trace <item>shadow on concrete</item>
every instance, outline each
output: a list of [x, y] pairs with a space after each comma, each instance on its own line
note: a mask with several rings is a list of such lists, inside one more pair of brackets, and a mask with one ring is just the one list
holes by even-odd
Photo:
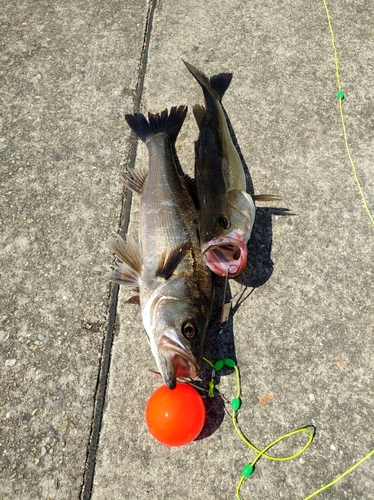
[[[221, 323], [220, 318], [223, 302], [231, 302], [232, 296], [229, 284], [227, 285], [225, 294], [225, 280], [215, 275], [213, 277], [215, 290], [215, 294], [213, 306], [213, 313], [207, 328], [203, 353], [204, 357], [214, 364], [218, 360], [230, 358], [236, 361], [233, 327], [233, 313], [231, 312], [227, 322]], [[204, 393], [204, 402], [206, 410], [206, 418], [204, 426], [197, 440], [203, 439], [214, 433], [220, 426], [225, 414], [224, 402], [220, 394], [215, 389], [213, 397], [209, 397], [207, 393]], [[206, 362], [202, 361], [200, 374], [201, 380], [201, 386], [204, 391], [208, 387], [212, 377], [212, 367]], [[225, 367], [224, 369], [214, 375], [215, 386], [219, 385], [220, 377], [232, 373], [233, 369]]]
[[288, 209], [278, 208], [256, 208], [256, 216], [251, 236], [247, 245], [248, 255], [246, 268], [243, 274], [238, 281], [248, 287], [252, 287], [256, 288], [261, 286], [267, 282], [273, 272], [274, 264], [271, 258], [272, 240], [272, 216], [292, 216]]
[[201, 440], [206, 438], [213, 434], [220, 426], [222, 422], [225, 415], [224, 402], [220, 394], [215, 394], [214, 397], [207, 396], [203, 398], [206, 414], [204, 426], [202, 430], [195, 440]]
[[[287, 209], [276, 208], [257, 208], [255, 221], [251, 237], [248, 243], [248, 253], [247, 266], [244, 273], [237, 280], [243, 287], [236, 302], [232, 308], [227, 323], [220, 323], [220, 317], [222, 306], [233, 299], [229, 284], [227, 285], [225, 294], [225, 280], [214, 275], [215, 296], [212, 316], [207, 329], [204, 346], [204, 356], [213, 363], [228, 358], [236, 360], [233, 326], [233, 317], [241, 305], [246, 301], [256, 288], [266, 283], [272, 274], [274, 266], [271, 256], [272, 240], [272, 215], [285, 216], [292, 215]], [[197, 440], [203, 439], [214, 433], [220, 426], [225, 414], [225, 404], [221, 395], [215, 389], [215, 397], [209, 397], [205, 392], [204, 401], [206, 409], [206, 423]], [[233, 142], [241, 159], [246, 177], [247, 191], [250, 195], [255, 193], [248, 167], [242, 154], [234, 131], [225, 109], [223, 108]], [[200, 374], [202, 390], [206, 390], [212, 377], [212, 369], [210, 365], [203, 361]], [[226, 367], [218, 373], [214, 373], [215, 386], [219, 385], [220, 377], [231, 374], [234, 369]]]
[[[256, 207], [256, 216], [250, 239], [247, 246], [248, 252], [247, 267], [243, 275], [239, 278], [239, 282], [248, 287], [258, 287], [264, 284], [270, 277], [273, 271], [273, 262], [271, 258], [272, 236], [272, 215], [283, 216], [293, 216], [288, 209], [278, 208]], [[246, 178], [246, 190], [248, 194], [254, 195], [254, 188], [250, 173], [236, 137], [234, 130], [224, 107], [222, 106], [233, 143], [238, 153], [242, 163]]]

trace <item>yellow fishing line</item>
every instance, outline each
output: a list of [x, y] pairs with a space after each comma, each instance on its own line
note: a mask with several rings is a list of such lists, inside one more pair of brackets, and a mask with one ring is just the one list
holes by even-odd
[[[209, 396], [213, 398], [215, 386], [214, 381], [215, 372], [226, 366], [235, 368], [237, 388], [236, 396], [232, 401], [232, 419], [233, 425], [238, 435], [243, 442], [258, 454], [253, 461], [245, 466], [242, 471], [242, 475], [236, 487], [236, 499], [240, 500], [240, 490], [245, 478], [250, 476], [253, 472], [255, 464], [262, 457], [276, 461], [287, 461], [298, 457], [309, 447], [313, 439], [314, 435], [312, 428], [306, 427], [300, 428], [285, 434], [269, 444], [262, 450], [259, 449], [244, 436], [239, 427], [237, 421], [237, 411], [241, 405], [240, 398], [241, 391], [239, 370], [235, 362], [230, 359], [220, 360], [214, 364], [206, 358], [203, 358], [211, 367], [213, 371], [211, 380], [209, 383]], [[351, 156], [344, 116], [342, 102], [344, 98], [344, 93], [341, 86], [339, 68], [338, 56], [332, 24], [326, 0], [323, 0], [331, 36], [332, 45], [334, 53], [336, 78], [338, 90], [337, 96], [339, 100], [339, 107], [345, 147], [349, 161], [351, 165], [354, 178], [358, 187], [362, 202], [372, 224], [374, 225], [374, 219], [371, 213], [360, 183], [355, 165]], [[275, 457], [266, 453], [271, 448], [281, 441], [285, 439], [301, 432], [309, 432], [309, 437], [307, 443], [296, 453], [292, 455], [284, 457]], [[370, 452], [342, 474], [329, 483], [323, 486], [304, 499], [309, 500], [313, 497], [324, 491], [338, 482], [368, 459], [374, 454], [374, 449]]]
[[335, 63], [336, 81], [337, 79], [338, 92], [337, 96], [339, 100], [339, 106], [345, 146], [348, 158], [351, 165], [354, 178], [358, 187], [359, 192], [365, 209], [367, 213], [372, 224], [374, 225], [374, 219], [371, 213], [363, 191], [358, 177], [356, 168], [351, 155], [350, 150], [343, 111], [343, 107], [342, 103], [344, 96], [341, 86], [339, 68], [338, 55], [336, 47], [334, 34], [331, 20], [326, 0], [323, 0], [324, 5], [331, 36], [332, 45], [334, 54]]
[[[241, 390], [240, 373], [235, 361], [228, 359], [218, 361], [214, 364], [207, 359], [203, 358], [211, 367], [213, 371], [211, 380], [209, 384], [209, 395], [213, 397], [214, 387], [214, 382], [215, 372], [220, 370], [225, 366], [234, 368], [236, 376], [236, 385], [237, 387], [236, 394], [231, 404], [233, 410], [232, 415], [232, 419], [233, 425], [238, 435], [242, 441], [254, 451], [258, 454], [253, 461], [245, 466], [242, 471], [242, 476], [238, 483], [236, 490], [236, 498], [240, 500], [240, 488], [245, 478], [252, 474], [255, 465], [261, 457], [262, 457], [275, 461], [287, 461], [298, 457], [308, 448], [312, 441], [314, 436], [314, 427], [303, 427], [287, 433], [273, 441], [261, 450], [248, 440], [241, 431], [237, 422], [237, 411], [240, 407], [241, 403], [240, 398]], [[309, 433], [309, 437], [307, 443], [296, 453], [292, 455], [283, 457], [276, 457], [266, 453], [268, 450], [283, 440], [294, 435], [303, 432]]]
[[339, 481], [345, 476], [351, 472], [374, 454], [374, 450], [368, 453], [368, 454], [339, 476], [335, 479], [329, 483], [325, 485], [304, 499], [304, 500], [308, 500], [335, 484]]
[[[314, 426], [304, 427], [289, 432], [278, 438], [269, 444], [262, 450], [258, 448], [246, 438], [240, 429], [237, 422], [237, 411], [240, 407], [241, 403], [240, 398], [241, 391], [240, 372], [235, 362], [231, 359], [227, 359], [218, 361], [214, 364], [205, 357], [203, 359], [212, 367], [212, 377], [209, 383], [209, 396], [213, 397], [215, 385], [214, 382], [215, 373], [225, 367], [234, 368], [236, 376], [236, 382], [237, 388], [235, 397], [231, 403], [233, 411], [231, 416], [233, 425], [240, 439], [248, 446], [258, 454], [252, 462], [244, 466], [242, 470], [242, 475], [236, 487], [236, 499], [241, 500], [240, 491], [243, 481], [253, 473], [255, 465], [261, 457], [276, 461], [288, 461], [296, 458], [306, 451], [312, 442], [314, 437]], [[266, 453], [268, 450], [283, 440], [292, 436], [306, 431], [310, 435], [305, 445], [295, 454], [283, 457], [276, 457]], [[304, 499], [308, 500], [337, 483], [344, 477], [355, 469], [374, 454], [374, 449], [339, 476], [329, 483], [323, 486]]]

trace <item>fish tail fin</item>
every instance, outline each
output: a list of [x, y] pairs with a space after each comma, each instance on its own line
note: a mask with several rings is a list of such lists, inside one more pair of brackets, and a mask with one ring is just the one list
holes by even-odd
[[184, 121], [187, 111], [187, 106], [180, 106], [178, 107], [172, 107], [169, 114], [167, 109], [158, 114], [148, 114], [148, 122], [144, 115], [139, 113], [131, 115], [126, 115], [125, 119], [129, 126], [142, 141], [146, 142], [147, 138], [151, 135], [162, 132], [166, 133], [170, 138], [173, 143], [176, 139]]
[[232, 79], [232, 73], [221, 73], [210, 78], [210, 82], [211, 86], [219, 95], [221, 100], [223, 96], [230, 84]]
[[169, 114], [167, 110], [165, 110], [159, 114], [148, 114], [149, 122], [151, 128], [153, 133], [164, 132], [168, 135], [173, 142], [175, 141], [181, 128], [185, 118], [187, 111], [187, 106], [181, 106], [177, 107], [172, 107]]
[[187, 68], [198, 82], [203, 89], [205, 95], [205, 91], [214, 99], [220, 101], [230, 84], [232, 79], [232, 73], [222, 73], [209, 78], [201, 71], [187, 62], [183, 60], [183, 61]]
[[125, 115], [125, 119], [129, 126], [138, 137], [144, 142], [151, 131], [149, 124], [143, 114], [139, 113], [132, 114], [134, 115], [128, 114]]

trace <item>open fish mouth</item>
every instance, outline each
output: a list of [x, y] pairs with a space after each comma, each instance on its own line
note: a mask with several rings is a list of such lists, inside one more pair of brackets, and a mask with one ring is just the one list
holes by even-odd
[[247, 262], [247, 248], [245, 242], [242, 240], [238, 240], [231, 237], [220, 237], [214, 239], [203, 245], [201, 249], [205, 263], [210, 269], [214, 273], [222, 277], [235, 278], [241, 275], [245, 270]]
[[200, 367], [195, 357], [177, 342], [172, 339], [167, 335], [162, 335], [158, 343], [159, 351], [163, 359], [164, 363], [162, 363], [164, 368], [161, 373], [167, 386], [172, 389], [176, 387], [176, 379], [180, 377], [183, 378], [196, 378], [199, 372]]

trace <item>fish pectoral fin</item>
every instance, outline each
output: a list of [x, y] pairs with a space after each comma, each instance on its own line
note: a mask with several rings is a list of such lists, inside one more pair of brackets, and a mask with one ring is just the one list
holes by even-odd
[[173, 250], [168, 254], [166, 249], [161, 254], [156, 272], [156, 276], [164, 278], [166, 280], [171, 276], [185, 255], [189, 247], [189, 243], [184, 243]]
[[193, 113], [197, 123], [198, 127], [200, 128], [203, 121], [205, 117], [206, 111], [205, 107], [203, 105], [197, 104], [193, 106]]
[[270, 201], [277, 201], [281, 200], [281, 198], [275, 195], [269, 194], [259, 194], [255, 195], [251, 195], [252, 199], [255, 201], [263, 201], [261, 202]]
[[139, 282], [142, 265], [142, 261], [139, 249], [134, 239], [131, 235], [126, 235], [126, 241], [119, 235], [111, 236], [108, 241], [108, 245], [117, 256], [120, 261], [115, 269], [108, 273], [108, 278], [112, 281], [122, 284], [132, 286], [139, 286]]
[[133, 169], [128, 173], [123, 173], [121, 178], [121, 182], [130, 190], [135, 193], [141, 194], [148, 174], [148, 169], [144, 167], [140, 167], [142, 168]]
[[139, 295], [134, 295], [125, 301], [125, 303], [130, 304], [140, 305], [140, 299]]

